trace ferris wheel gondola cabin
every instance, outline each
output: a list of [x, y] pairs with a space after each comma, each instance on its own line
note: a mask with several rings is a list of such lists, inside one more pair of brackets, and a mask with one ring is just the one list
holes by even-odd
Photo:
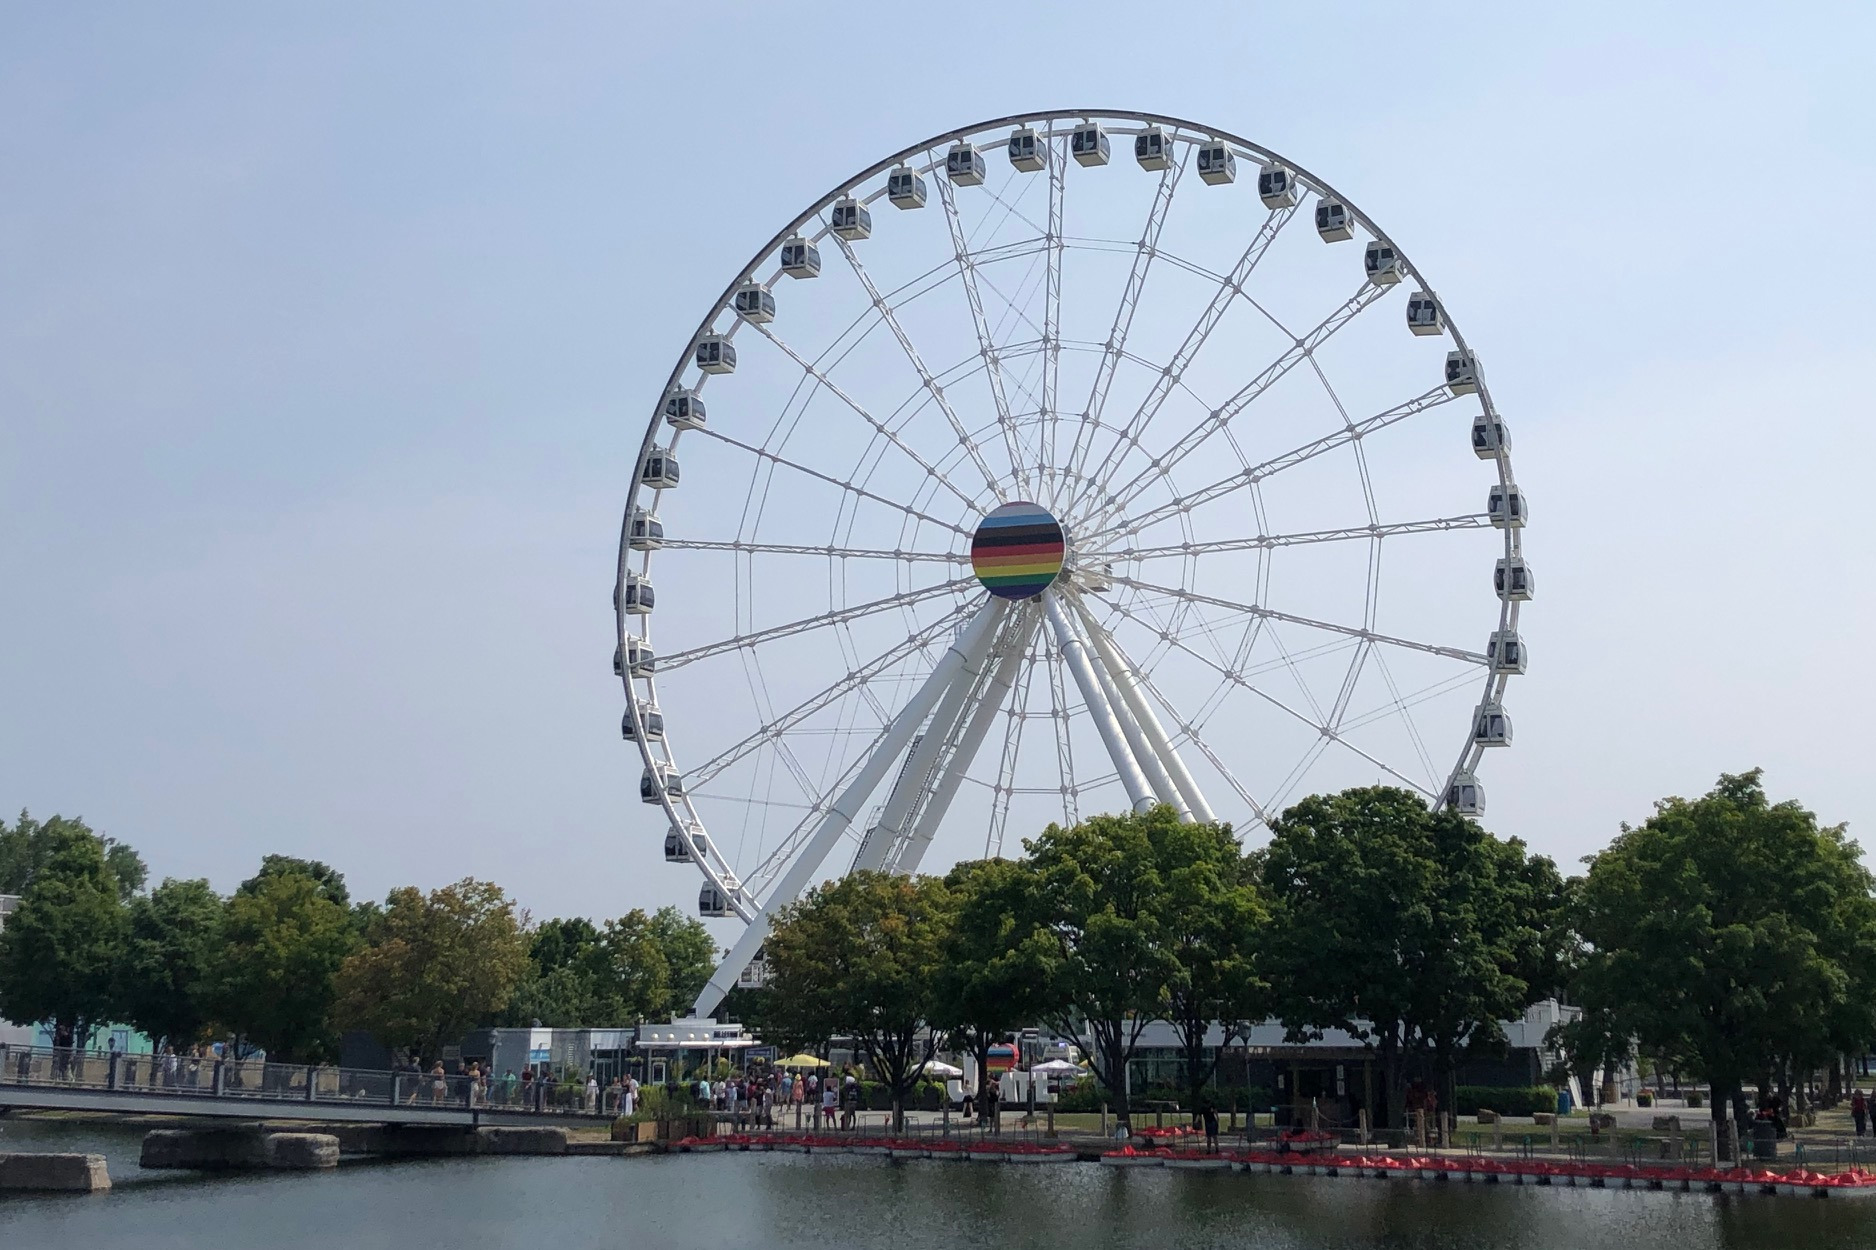
[[819, 276], [822, 266], [820, 252], [815, 244], [800, 236], [794, 236], [783, 243], [779, 255], [779, 264], [783, 273], [794, 279], [809, 279]]
[[1048, 151], [1047, 143], [1032, 128], [1024, 127], [1013, 132], [1008, 140], [1007, 151], [1012, 166], [1020, 172], [1037, 172], [1045, 169]]
[[1071, 135], [1070, 150], [1074, 159], [1084, 167], [1099, 167], [1109, 163], [1111, 152], [1111, 144], [1105, 129], [1096, 122], [1085, 122], [1076, 126]]
[[1258, 181], [1259, 197], [1267, 209], [1275, 210], [1294, 206], [1297, 202], [1296, 181], [1292, 171], [1281, 165], [1269, 165], [1260, 171]]
[[1135, 137], [1134, 149], [1137, 163], [1145, 170], [1162, 171], [1170, 167], [1172, 160], [1170, 139], [1162, 129], [1156, 126], [1150, 126]]
[[673, 390], [667, 395], [662, 414], [669, 425], [678, 430], [693, 430], [703, 428], [707, 416], [703, 399], [692, 392], [678, 388]]
[[868, 239], [871, 234], [871, 215], [866, 206], [850, 196], [842, 199], [833, 205], [830, 214], [830, 230], [839, 237], [850, 242]]
[[1459, 814], [1474, 817], [1483, 815], [1486, 809], [1485, 788], [1470, 771], [1461, 771], [1453, 775], [1448, 787], [1446, 798], [1447, 806]]
[[645, 769], [641, 777], [640, 792], [641, 800], [648, 804], [658, 804], [666, 793], [673, 798], [683, 797], [684, 793], [683, 777], [671, 764], [659, 762], [654, 765], [656, 772], [651, 768]]
[[616, 645], [613, 660], [613, 673], [615, 677], [624, 678], [629, 674], [634, 677], [651, 676], [656, 670], [655, 653], [650, 644], [635, 636], [628, 636], [624, 643]]
[[1501, 417], [1494, 413], [1481, 412], [1475, 415], [1472, 425], [1471, 442], [1476, 457], [1483, 460], [1496, 458], [1501, 450], [1510, 451], [1511, 439], [1506, 425]]
[[1479, 367], [1475, 355], [1469, 351], [1453, 350], [1448, 353], [1445, 364], [1445, 382], [1452, 395], [1475, 394], [1479, 388]]
[[1353, 236], [1353, 221], [1346, 206], [1338, 201], [1325, 199], [1316, 204], [1315, 221], [1317, 232], [1324, 242], [1348, 241]]
[[1533, 573], [1521, 555], [1499, 559], [1494, 570], [1494, 587], [1499, 599], [1522, 602], [1534, 599], [1535, 582]]
[[696, 366], [704, 373], [716, 375], [734, 373], [737, 357], [734, 345], [725, 336], [711, 335], [703, 338], [696, 345], [694, 356]]
[[1390, 286], [1401, 282], [1402, 275], [1399, 257], [1392, 245], [1380, 240], [1371, 240], [1364, 251], [1364, 269], [1368, 281], [1377, 286]]
[[654, 704], [647, 704], [642, 707], [637, 717], [629, 707], [622, 718], [621, 731], [623, 739], [634, 742], [641, 737], [640, 730], [641, 719], [643, 729], [642, 738], [647, 741], [658, 741], [664, 739], [664, 717]]
[[1409, 299], [1406, 306], [1406, 321], [1412, 333], [1418, 336], [1433, 336], [1443, 334], [1445, 329], [1443, 315], [1437, 300], [1430, 292], [1422, 290], [1414, 293]]
[[1520, 635], [1515, 631], [1494, 631], [1489, 638], [1486, 652], [1492, 673], [1509, 675], [1521, 675], [1527, 672], [1528, 654]]
[[887, 191], [890, 202], [902, 210], [920, 209], [927, 203], [927, 191], [924, 179], [910, 167], [901, 165], [888, 175]]
[[733, 311], [744, 320], [754, 324], [767, 324], [773, 320], [776, 310], [776, 303], [768, 288], [758, 283], [750, 282], [743, 285], [735, 293], [733, 299]]
[[953, 184], [965, 186], [979, 186], [985, 180], [986, 168], [982, 153], [974, 144], [962, 142], [955, 145], [948, 151], [946, 159], [946, 174]]
[[628, 615], [647, 615], [653, 611], [656, 599], [655, 590], [650, 578], [627, 572], [621, 605], [623, 612]]
[[1197, 149], [1196, 168], [1202, 180], [1209, 185], [1223, 185], [1233, 183], [1236, 175], [1236, 160], [1228, 145], [1221, 141], [1214, 140], [1199, 145]]
[[1503, 747], [1511, 745], [1513, 735], [1511, 719], [1500, 703], [1495, 700], [1488, 700], [1481, 704], [1475, 716], [1473, 738], [1474, 744], [1483, 747]]
[[635, 507], [632, 515], [629, 544], [634, 551], [650, 551], [663, 547], [664, 527], [656, 512], [639, 507]]
[[1515, 483], [1508, 486], [1494, 483], [1488, 493], [1487, 515], [1494, 528], [1523, 528], [1528, 518], [1528, 502]]
[[700, 889], [698, 909], [700, 916], [706, 918], [728, 918], [732, 913], [728, 899], [714, 884], [707, 883]]
[[709, 857], [709, 844], [707, 836], [701, 829], [693, 825], [687, 835], [674, 828], [666, 833], [664, 847], [666, 861], [674, 863], [693, 863]]
[[655, 490], [675, 489], [680, 479], [680, 467], [675, 454], [666, 448], [654, 446], [647, 455], [640, 472], [639, 479], [641, 484]]

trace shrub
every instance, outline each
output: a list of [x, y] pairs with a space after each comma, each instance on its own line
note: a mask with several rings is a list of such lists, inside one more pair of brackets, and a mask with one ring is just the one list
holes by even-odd
[[1482, 1109], [1492, 1110], [1504, 1116], [1530, 1116], [1540, 1112], [1555, 1112], [1557, 1103], [1557, 1094], [1554, 1087], [1547, 1085], [1524, 1087], [1458, 1086], [1453, 1113], [1459, 1115], [1475, 1115]]

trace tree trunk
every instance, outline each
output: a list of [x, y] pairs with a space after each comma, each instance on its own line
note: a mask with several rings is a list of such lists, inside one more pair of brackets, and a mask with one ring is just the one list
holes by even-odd
[[1734, 1141], [1727, 1132], [1727, 1122], [1736, 1093], [1735, 1084], [1716, 1077], [1710, 1080], [1710, 1112], [1716, 1134], [1716, 1162], [1732, 1161], [1735, 1157], [1733, 1149]]

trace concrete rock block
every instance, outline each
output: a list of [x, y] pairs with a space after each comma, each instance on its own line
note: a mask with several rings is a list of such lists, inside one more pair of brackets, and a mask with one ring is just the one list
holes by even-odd
[[267, 1167], [286, 1170], [310, 1170], [337, 1167], [340, 1155], [339, 1139], [332, 1134], [296, 1132], [268, 1134], [264, 1140], [264, 1156]]
[[95, 1192], [111, 1189], [111, 1183], [104, 1157], [96, 1154], [19, 1152], [0, 1154], [0, 1191], [31, 1192]]

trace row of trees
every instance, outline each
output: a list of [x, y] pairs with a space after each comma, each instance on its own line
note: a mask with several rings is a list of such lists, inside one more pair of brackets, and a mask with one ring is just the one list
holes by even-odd
[[1393, 1124], [1402, 1119], [1406, 1066], [1415, 1062], [1448, 1079], [1462, 1057], [1502, 1041], [1500, 1023], [1556, 988], [1563, 973], [1559, 923], [1567, 888], [1551, 862], [1450, 813], [1435, 813], [1410, 792], [1378, 787], [1305, 800], [1273, 823], [1269, 846], [1247, 856], [1227, 826], [1182, 823], [1169, 807], [1047, 828], [1018, 860], [962, 863], [944, 878], [855, 875], [821, 887], [781, 914], [765, 946], [771, 982], [753, 1012], [765, 1034], [791, 1045], [850, 1035], [901, 1103], [942, 1038], [976, 1053], [980, 1073], [991, 1044], [1032, 1023], [1088, 1038], [1091, 1066], [1123, 1120], [1128, 1115], [1127, 1068], [1149, 1023], [1164, 1019], [1180, 1034], [1190, 1095], [1196, 1105], [1217, 1061], [1206, 1035], [1216, 1022], [1236, 1031], [1274, 1017], [1298, 1040], [1338, 1027], [1370, 1041], [1386, 1073]]
[[1702, 799], [1669, 799], [1566, 880], [1551, 861], [1399, 789], [1374, 786], [1304, 799], [1272, 822], [1268, 845], [1244, 854], [1226, 827], [1180, 823], [1170, 808], [1051, 827], [1026, 845], [1022, 859], [962, 863], [944, 878], [857, 875], [819, 887], [780, 915], [766, 946], [771, 981], [748, 1011], [773, 1039], [792, 1046], [851, 1036], [901, 1103], [943, 1042], [985, 1058], [989, 1045], [1037, 1022], [1088, 1040], [1093, 1071], [1125, 1119], [1128, 1065], [1149, 1022], [1168, 1021], [1181, 1037], [1188, 1090], [1196, 1105], [1215, 1062], [1206, 1031], [1280, 1020], [1292, 1042], [1343, 1029], [1369, 1045], [1386, 1079], [1388, 1123], [1402, 1124], [1408, 1076], [1429, 1077], [1450, 1096], [1459, 1064], [1503, 1047], [1502, 1023], [1553, 994], [1583, 1006], [1583, 1016], [1550, 1039], [1581, 1078], [1636, 1056], [1713, 1084], [1716, 1118], [1745, 1115], [1745, 1087], [1786, 1092], [1876, 1038], [1876, 896], [1856, 844], [1794, 802], [1771, 804], [1757, 772], [1725, 777]]
[[411, 886], [393, 890], [383, 903], [353, 903], [341, 874], [320, 862], [272, 855], [226, 899], [203, 880], [166, 879], [146, 892], [144, 865], [133, 851], [66, 817], [39, 822], [24, 814], [14, 826], [0, 822], [0, 893], [18, 893], [22, 900], [0, 935], [0, 1019], [50, 1023], [60, 1045], [86, 1045], [102, 1024], [124, 1024], [178, 1050], [209, 1038], [234, 1038], [285, 1062], [334, 1059], [340, 1030], [363, 1028], [388, 1047], [432, 1058], [471, 1029], [489, 1025], [621, 1026], [666, 1013], [694, 996], [708, 977], [715, 949], [704, 926], [669, 907], [651, 915], [637, 910], [597, 928], [582, 918], [535, 925], [498, 886], [469, 879], [425, 893]]

